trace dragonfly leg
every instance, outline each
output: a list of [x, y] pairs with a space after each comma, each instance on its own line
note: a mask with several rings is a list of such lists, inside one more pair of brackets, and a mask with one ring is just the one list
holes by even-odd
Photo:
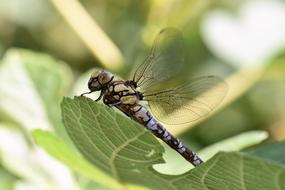
[[92, 91], [90, 91], [88, 92], [83, 93], [79, 96], [84, 96], [84, 95], [92, 93]]
[[103, 94], [102, 91], [99, 96], [95, 101], [97, 102], [98, 101], [102, 98]]

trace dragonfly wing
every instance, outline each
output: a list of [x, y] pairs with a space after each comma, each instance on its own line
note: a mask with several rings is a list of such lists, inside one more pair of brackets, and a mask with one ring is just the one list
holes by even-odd
[[151, 87], [155, 85], [159, 86], [159, 84], [168, 80], [172, 78], [179, 73], [183, 67], [184, 63], [183, 42], [183, 38], [182, 34], [178, 29], [172, 28], [166, 28], [161, 31], [157, 36], [152, 47], [150, 55], [147, 58], [137, 69], [134, 74], [133, 81], [143, 90], [147, 89], [151, 89]]
[[162, 91], [158, 91], [148, 92], [144, 94], [145, 100], [148, 100], [150, 108], [155, 117], [163, 123], [172, 125], [179, 124], [183, 124], [191, 122], [199, 119], [205, 116], [210, 112], [221, 102], [224, 97], [226, 93], [228, 88], [226, 83], [221, 79], [217, 77], [211, 76], [205, 76], [196, 78], [188, 82], [174, 88], [166, 89]]

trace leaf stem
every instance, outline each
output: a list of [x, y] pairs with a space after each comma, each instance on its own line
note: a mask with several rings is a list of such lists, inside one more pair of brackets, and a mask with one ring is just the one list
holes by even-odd
[[120, 69], [123, 65], [123, 56], [118, 48], [96, 22], [87, 12], [84, 8], [79, 2], [78, 0], [51, 0], [53, 4], [73, 29], [79, 36], [92, 53], [107, 69], [115, 71]]

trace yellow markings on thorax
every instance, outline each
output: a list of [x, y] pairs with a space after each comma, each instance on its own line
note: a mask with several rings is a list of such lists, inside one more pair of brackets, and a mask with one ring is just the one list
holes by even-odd
[[136, 95], [129, 95], [121, 97], [120, 101], [122, 102], [120, 103], [126, 104], [133, 105], [137, 103], [138, 103], [138, 97], [137, 99]]
[[119, 93], [121, 93], [121, 96], [117, 95], [114, 96], [115, 99], [120, 99], [120, 102], [123, 104], [127, 104], [132, 105], [138, 103], [139, 100], [135, 94], [134, 88], [133, 90], [130, 86], [126, 86], [125, 84], [116, 84], [114, 87], [114, 92]]
[[116, 86], [115, 84], [114, 91], [116, 92], [127, 91], [128, 89], [128, 87], [126, 85], [122, 84], [117, 84]]
[[112, 84], [109, 88], [109, 90], [111, 93], [114, 89], [113, 85]]
[[119, 95], [115, 95], [113, 96], [116, 100], [120, 100], [120, 96]]

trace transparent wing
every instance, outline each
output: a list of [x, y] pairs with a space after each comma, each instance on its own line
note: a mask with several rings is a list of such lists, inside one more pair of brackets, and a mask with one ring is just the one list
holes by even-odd
[[182, 124], [194, 121], [199, 119], [205, 116], [210, 112], [221, 102], [225, 95], [228, 89], [227, 84], [221, 79], [217, 77], [211, 76], [205, 76], [196, 78], [175, 88], [170, 89], [166, 89], [162, 91], [158, 91], [148, 92], [144, 94], [144, 98], [148, 101], [150, 108], [154, 116], [159, 120], [164, 123], [173, 125], [178, 124]]
[[166, 28], [161, 31], [156, 37], [149, 56], [147, 58], [137, 69], [134, 74], [133, 80], [143, 91], [149, 89], [153, 86], [160, 86], [159, 84], [168, 80], [175, 77], [183, 67], [184, 63], [183, 42], [183, 38], [182, 33], [178, 30], [174, 28]]

